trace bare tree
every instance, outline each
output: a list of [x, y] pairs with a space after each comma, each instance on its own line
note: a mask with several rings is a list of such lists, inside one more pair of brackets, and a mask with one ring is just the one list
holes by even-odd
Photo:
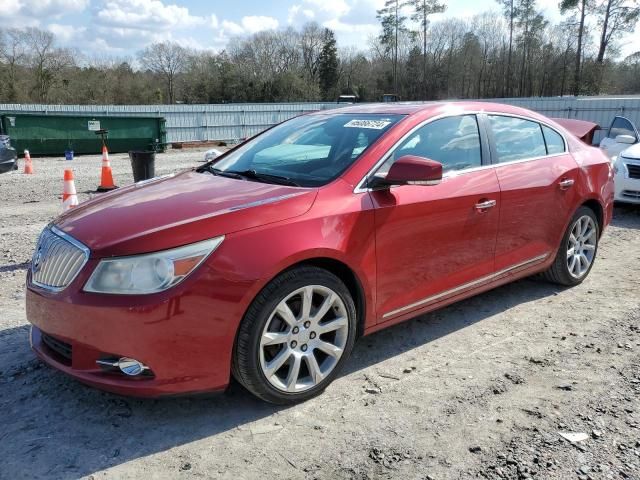
[[1, 43], [0, 54], [3, 62], [7, 64], [8, 69], [7, 90], [7, 100], [11, 102], [15, 101], [17, 97], [17, 91], [16, 87], [17, 77], [17, 67], [25, 61], [26, 55], [26, 40], [24, 31], [14, 28], [12, 28], [1, 31]]
[[172, 42], [161, 42], [152, 44], [139, 53], [139, 59], [142, 66], [148, 70], [163, 77], [166, 83], [168, 104], [174, 103], [175, 99], [175, 86], [176, 76], [182, 72], [186, 65], [189, 54], [188, 50], [176, 43]]
[[27, 28], [25, 31], [25, 42], [29, 50], [27, 58], [35, 74], [35, 84], [36, 96], [39, 102], [46, 103], [48, 99], [51, 88], [58, 79], [59, 75], [66, 69], [72, 67], [75, 63], [75, 59], [76, 55], [71, 50], [54, 47], [54, 36], [51, 32], [45, 31], [35, 28]]
[[324, 44], [324, 29], [315, 22], [311, 22], [304, 25], [300, 34], [300, 41], [303, 66], [307, 78], [312, 82], [316, 82], [318, 78], [318, 72], [320, 57]]

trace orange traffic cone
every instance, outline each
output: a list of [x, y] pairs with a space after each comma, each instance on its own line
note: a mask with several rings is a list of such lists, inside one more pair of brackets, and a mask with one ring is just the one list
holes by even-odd
[[64, 169], [64, 178], [63, 201], [63, 213], [70, 209], [78, 205], [78, 200], [74, 182], [74, 175], [72, 169]]
[[112, 190], [117, 188], [113, 180], [112, 171], [109, 160], [107, 147], [103, 144], [102, 151], [102, 163], [101, 182], [97, 190], [99, 192], [103, 192]]
[[33, 164], [28, 150], [24, 150], [25, 164], [24, 170], [23, 174], [34, 174]]

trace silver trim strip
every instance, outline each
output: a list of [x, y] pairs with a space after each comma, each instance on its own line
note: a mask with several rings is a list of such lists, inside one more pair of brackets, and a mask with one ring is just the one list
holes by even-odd
[[549, 252], [514, 265], [499, 271], [453, 288], [439, 293], [397, 309], [383, 314], [382, 319], [387, 318], [395, 315], [421, 306], [452, 295], [482, 284], [487, 283], [512, 271], [532, 264], [541, 262], [549, 256]]
[[562, 137], [564, 144], [564, 152], [499, 163], [493, 163], [463, 170], [451, 171], [447, 172], [443, 175], [443, 179], [481, 170], [494, 168], [517, 163], [521, 163], [559, 156], [569, 153], [567, 141], [565, 135], [554, 127], [543, 121], [534, 118], [516, 114], [491, 111], [476, 110], [465, 111], [449, 112], [432, 117], [422, 122], [414, 127], [397, 141], [365, 175], [358, 183], [352, 192], [356, 194], [372, 191], [372, 189], [366, 187], [366, 180], [374, 174], [386, 161], [400, 144], [416, 131], [426, 125], [434, 121], [454, 116], [486, 114], [487, 115], [498, 115], [518, 118], [535, 122], [545, 126], [557, 133]]

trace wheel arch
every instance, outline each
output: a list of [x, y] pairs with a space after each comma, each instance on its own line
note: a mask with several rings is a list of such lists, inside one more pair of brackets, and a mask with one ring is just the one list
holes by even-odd
[[604, 226], [604, 209], [601, 203], [595, 198], [591, 198], [583, 202], [580, 206], [586, 207], [590, 209], [595, 213], [598, 223], [599, 236], [601, 236], [603, 232]]
[[285, 272], [297, 268], [304, 266], [312, 266], [326, 270], [341, 279], [349, 291], [354, 301], [356, 307], [357, 321], [357, 327], [356, 332], [357, 338], [363, 335], [365, 325], [366, 311], [366, 298], [362, 283], [354, 270], [345, 263], [335, 258], [318, 256], [301, 260], [287, 267], [272, 277], [275, 278]]

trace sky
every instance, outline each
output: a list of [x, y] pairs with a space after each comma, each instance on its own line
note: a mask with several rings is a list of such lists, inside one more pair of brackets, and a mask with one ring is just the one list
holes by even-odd
[[[379, 24], [376, 19], [376, 11], [385, 0], [123, 0], [0, 0], [0, 18], [3, 26], [34, 26], [52, 31], [62, 46], [75, 47], [89, 58], [116, 57], [132, 57], [148, 44], [159, 41], [171, 40], [190, 48], [221, 51], [231, 37], [248, 35], [263, 30], [300, 26], [309, 21], [315, 21], [336, 31], [339, 46], [356, 46], [366, 49], [368, 38], [378, 32]], [[498, 15], [499, 8], [495, 0], [445, 0], [448, 9], [443, 13], [432, 16], [432, 20], [449, 17], [460, 18], [470, 17], [478, 13], [494, 10]], [[561, 17], [556, 0], [538, 0], [537, 4], [549, 20], [559, 21]], [[640, 26], [634, 34], [626, 36], [622, 43], [622, 56], [640, 50]]]

